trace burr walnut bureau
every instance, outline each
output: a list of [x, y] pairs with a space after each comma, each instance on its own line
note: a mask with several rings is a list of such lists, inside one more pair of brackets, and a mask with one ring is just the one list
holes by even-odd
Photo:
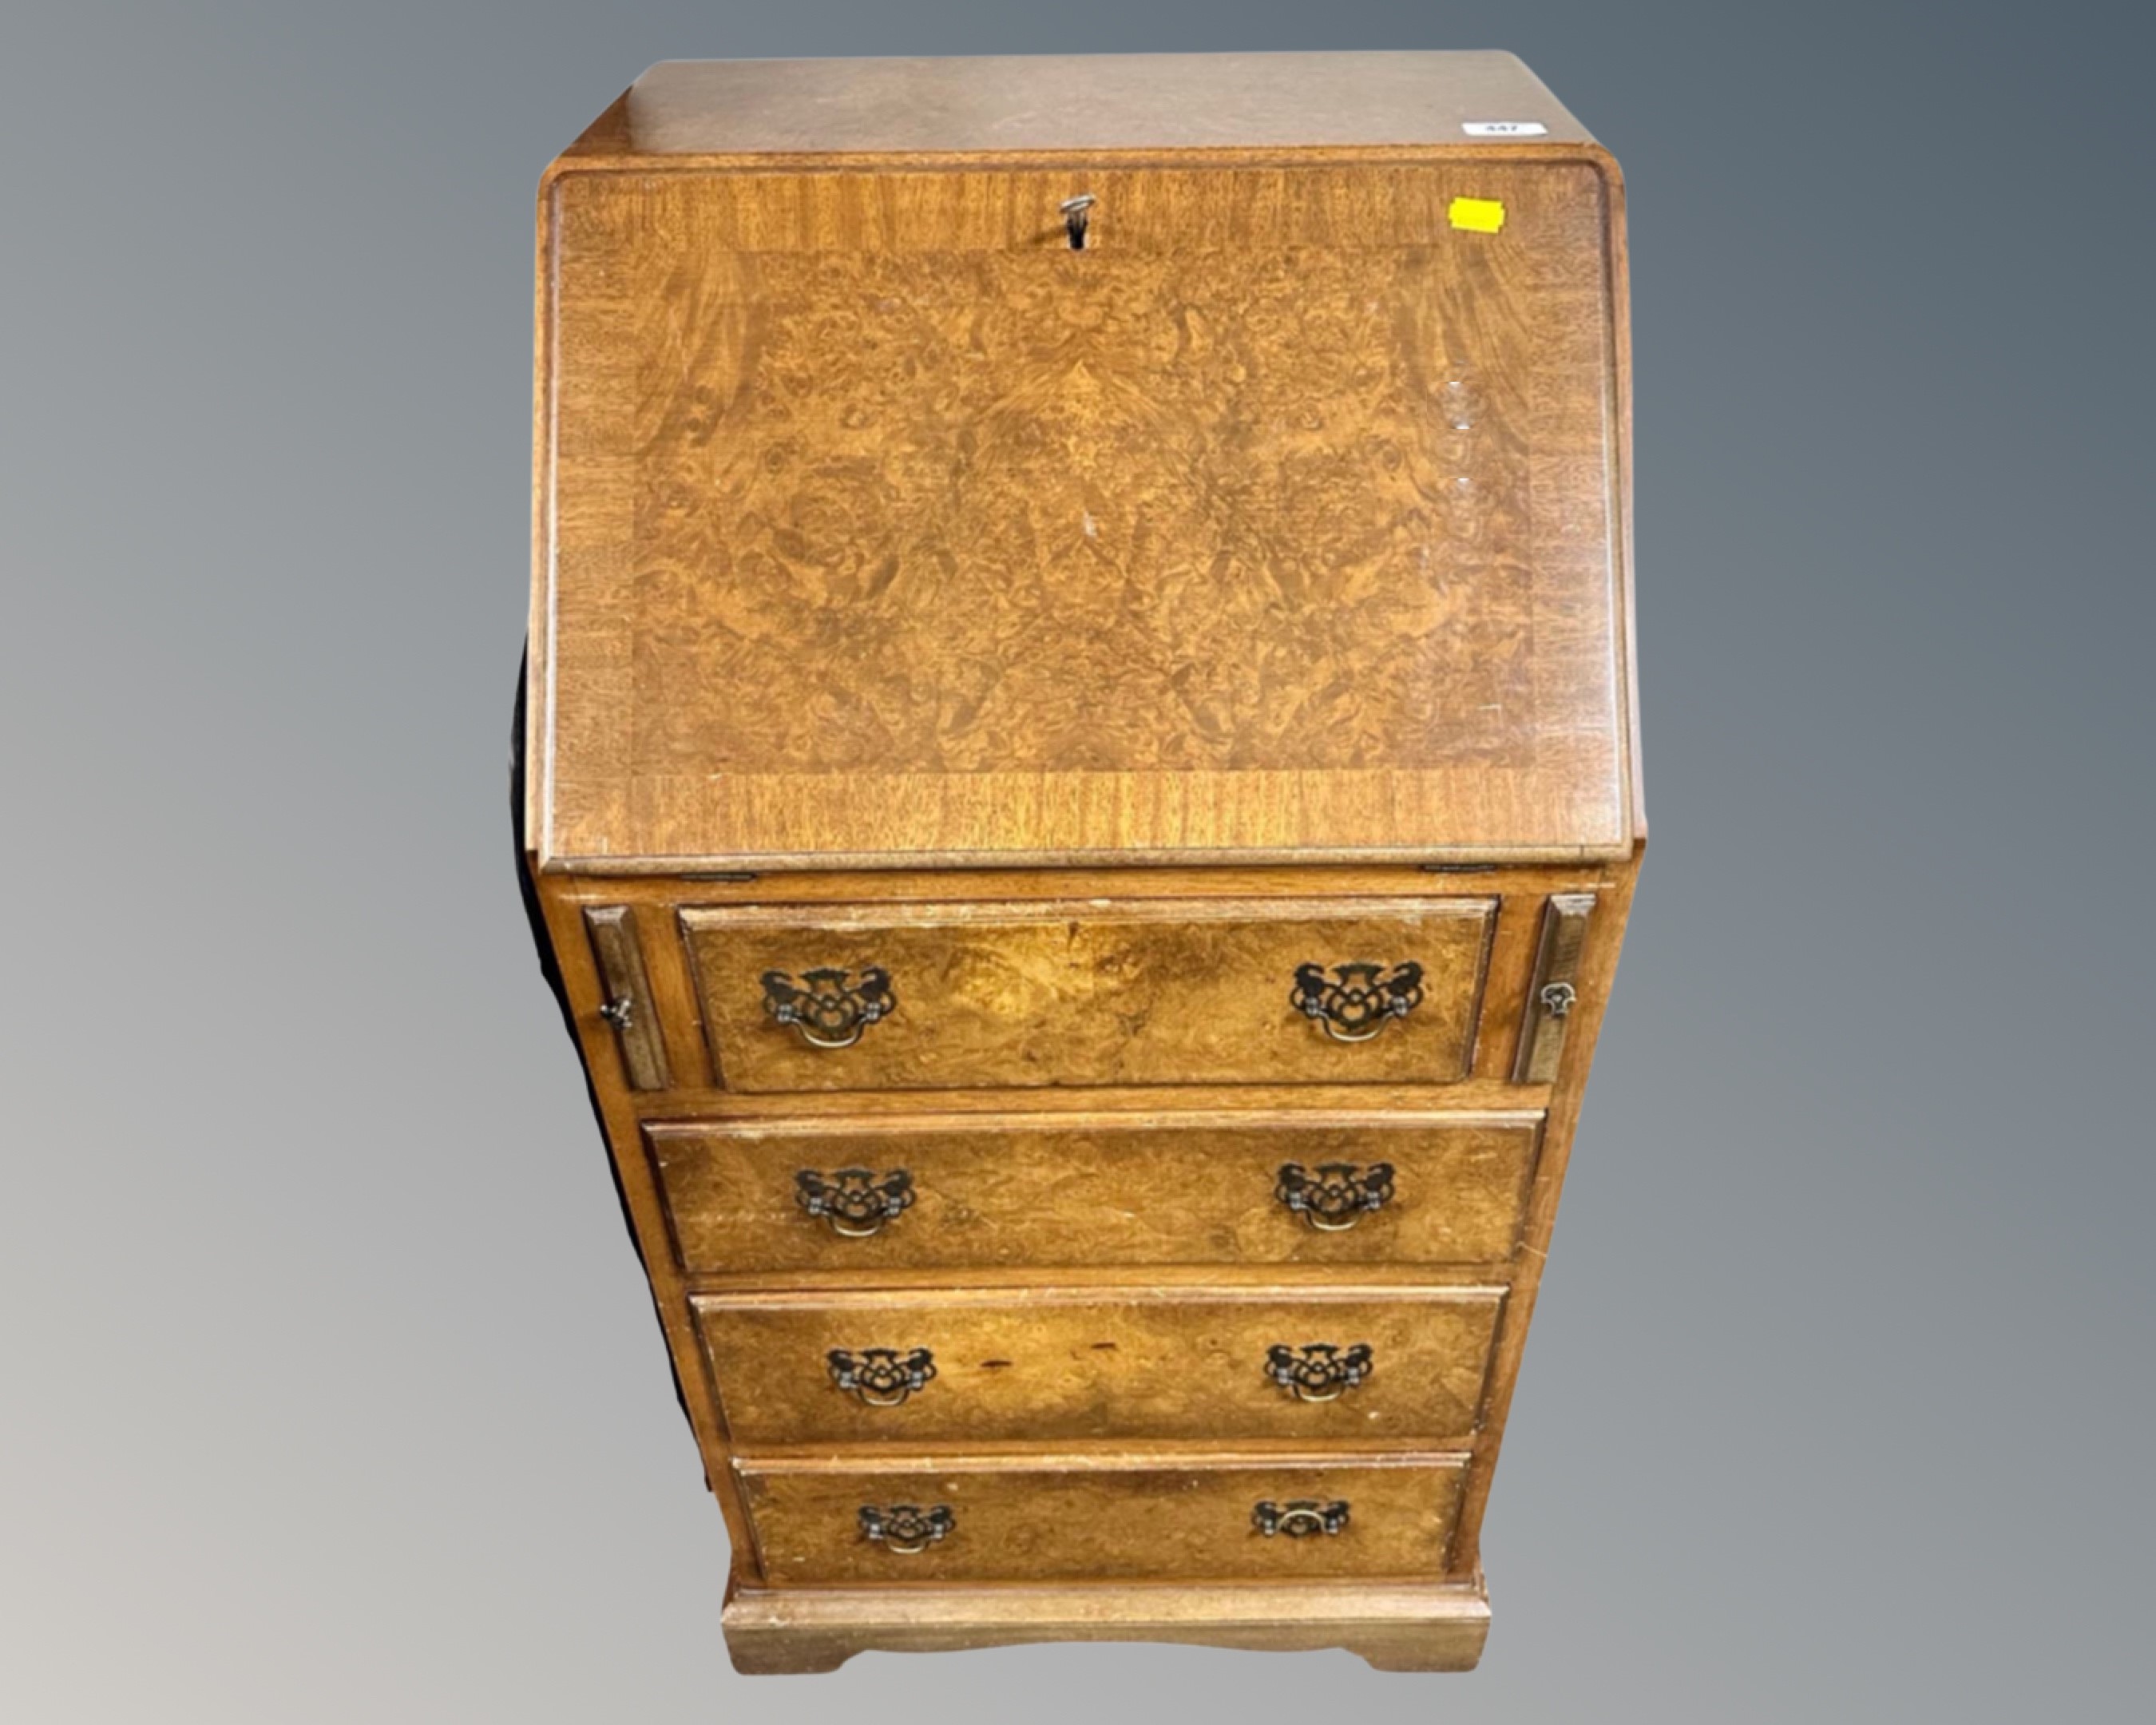
[[853, 1653], [1058, 1639], [1166, 1639], [1276, 1650], [1344, 1645], [1388, 1669], [1466, 1668], [1485, 1639], [1479, 1532], [1642, 846], [1627, 552], [1629, 410], [1621, 187], [1614, 163], [1517, 59], [1492, 53], [661, 64], [549, 168], [539, 198], [535, 590], [519, 802], [529, 904], [584, 1061], [702, 1463], [732, 1543], [722, 1630], [744, 1671], [828, 1670]]

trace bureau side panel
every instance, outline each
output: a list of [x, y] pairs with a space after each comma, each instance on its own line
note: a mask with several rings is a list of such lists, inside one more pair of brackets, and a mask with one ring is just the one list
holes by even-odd
[[1558, 1203], [1578, 1128], [1593, 1055], [1609, 999], [1644, 850], [1644, 840], [1629, 861], [1608, 870], [1589, 922], [1561, 1063], [1553, 1090], [1544, 1142], [1512, 1288], [1502, 1319], [1483, 1434], [1471, 1465], [1452, 1552], [1455, 1572], [1478, 1571], [1481, 1528], [1553, 1231]]
[[560, 890], [558, 881], [542, 874], [536, 877], [542, 911], [613, 1163], [617, 1185], [647, 1275], [674, 1373], [702, 1461], [705, 1479], [719, 1500], [727, 1527], [737, 1576], [757, 1576], [756, 1548], [730, 1464], [729, 1446], [670, 1241], [662, 1200], [643, 1147], [634, 1102], [613, 1028], [600, 1011], [608, 999], [595, 967], [580, 904]]

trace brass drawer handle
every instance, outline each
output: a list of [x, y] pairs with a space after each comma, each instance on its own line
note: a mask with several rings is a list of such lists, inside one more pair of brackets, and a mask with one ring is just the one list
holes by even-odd
[[1422, 966], [1409, 961], [1388, 968], [1374, 963], [1357, 962], [1334, 965], [1329, 977], [1324, 966], [1308, 963], [1297, 967], [1289, 1003], [1298, 1012], [1317, 1023], [1329, 1039], [1343, 1044], [1372, 1040], [1394, 1019], [1404, 1018], [1424, 999]]
[[1305, 1218], [1311, 1226], [1322, 1231], [1342, 1231], [1354, 1227], [1364, 1214], [1383, 1209], [1394, 1196], [1393, 1164], [1381, 1162], [1363, 1166], [1346, 1163], [1322, 1164], [1313, 1172], [1292, 1161], [1279, 1169], [1275, 1196], [1287, 1209]]
[[915, 1197], [911, 1175], [906, 1168], [894, 1169], [879, 1177], [865, 1168], [846, 1168], [827, 1175], [815, 1169], [798, 1170], [794, 1175], [796, 1203], [810, 1216], [827, 1219], [834, 1233], [844, 1238], [865, 1238], [876, 1235], [913, 1204]]
[[874, 966], [862, 968], [858, 983], [850, 983], [848, 969], [825, 967], [803, 970], [798, 982], [788, 971], [769, 970], [761, 977], [766, 1013], [779, 1025], [793, 1027], [805, 1045], [822, 1050], [841, 1050], [855, 1045], [868, 1028], [895, 1011], [896, 1004], [887, 972]]
[[1257, 1532], [1268, 1538], [1282, 1533], [1293, 1539], [1318, 1535], [1336, 1536], [1347, 1528], [1350, 1504], [1342, 1499], [1327, 1502], [1294, 1499], [1284, 1505], [1261, 1500], [1254, 1507], [1251, 1523]]
[[1332, 1344], [1312, 1343], [1298, 1348], [1276, 1343], [1268, 1348], [1265, 1368], [1267, 1376], [1299, 1401], [1318, 1403], [1334, 1401], [1363, 1382], [1373, 1368], [1373, 1349], [1365, 1343], [1342, 1348]]
[[854, 1394], [863, 1404], [872, 1407], [896, 1407], [922, 1389], [937, 1375], [931, 1349], [916, 1348], [902, 1354], [896, 1349], [871, 1347], [856, 1353], [839, 1348], [830, 1350], [826, 1357], [830, 1374], [837, 1389]]
[[949, 1507], [942, 1504], [925, 1510], [911, 1504], [897, 1504], [885, 1507], [862, 1506], [857, 1513], [863, 1538], [898, 1555], [914, 1555], [952, 1533], [956, 1522]]

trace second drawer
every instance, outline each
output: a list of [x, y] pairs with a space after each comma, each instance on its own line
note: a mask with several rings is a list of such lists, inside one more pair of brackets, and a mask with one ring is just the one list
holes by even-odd
[[1005, 1289], [848, 1293], [698, 1295], [693, 1306], [736, 1445], [869, 1442], [1284, 1438], [1451, 1443], [1469, 1438], [1476, 1428], [1504, 1291], [1480, 1286], [1402, 1290]]
[[1517, 1247], [1535, 1165], [1539, 1114], [1328, 1113], [1253, 1111], [1236, 1113], [1008, 1114], [649, 1123], [644, 1131], [683, 1266], [692, 1274], [1132, 1266], [1168, 1264], [1467, 1265], [1508, 1260]]

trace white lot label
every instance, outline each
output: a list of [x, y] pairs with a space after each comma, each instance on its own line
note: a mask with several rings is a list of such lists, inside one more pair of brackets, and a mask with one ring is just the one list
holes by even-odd
[[1527, 121], [1463, 121], [1463, 131], [1467, 136], [1481, 137], [1535, 137], [1547, 135], [1548, 127], [1542, 122]]

